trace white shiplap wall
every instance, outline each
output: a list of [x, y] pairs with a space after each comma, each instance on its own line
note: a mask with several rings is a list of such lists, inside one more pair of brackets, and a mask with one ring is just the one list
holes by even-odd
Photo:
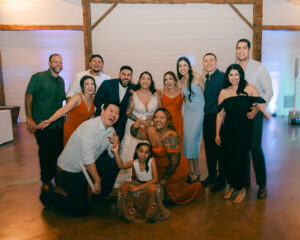
[[[234, 61], [234, 47], [236, 40], [242, 37], [252, 38], [252, 32], [227, 5], [202, 4], [168, 5], [153, 5], [149, 4], [141, 5], [119, 4], [93, 32], [93, 52], [103, 55], [105, 62], [104, 71], [113, 77], [117, 77], [121, 65], [126, 64], [133, 65], [135, 72], [133, 80], [137, 80], [139, 73], [147, 69], [152, 72], [158, 87], [162, 87], [162, 74], [169, 69], [174, 71], [177, 58], [182, 55], [192, 56], [195, 71], [202, 72], [202, 55], [210, 50], [218, 55], [220, 69], [224, 70], [228, 64]], [[62, 74], [66, 81], [67, 87], [73, 75], [84, 68], [82, 31], [30, 31], [10, 32], [0, 31], [0, 44], [3, 66], [5, 96], [7, 105], [21, 105], [20, 121], [25, 121], [24, 104], [24, 93], [31, 74], [47, 69], [47, 60], [50, 53], [55, 52], [62, 53], [64, 60], [64, 69]], [[0, 0], [0, 24], [73, 25], [82, 25], [82, 17], [81, 0]], [[284, 0], [264, 0], [264, 24], [300, 24], [299, 6], [295, 5]], [[92, 22], [94, 22], [109, 8], [110, 4], [92, 4]], [[252, 22], [252, 5], [236, 5], [241, 12]], [[263, 45], [263, 55], [266, 48]]]
[[263, 24], [266, 25], [300, 25], [300, 5], [295, 4], [286, 0], [263, 0]]
[[[132, 66], [135, 72], [133, 80], [137, 81], [140, 73], [145, 70], [150, 71], [158, 87], [162, 87], [162, 77], [165, 72], [169, 70], [176, 71], [176, 62], [179, 57], [184, 55], [189, 56], [193, 59], [193, 67], [195, 71], [202, 72], [202, 58], [205, 53], [210, 52], [216, 53], [218, 57], [220, 68], [224, 70], [231, 63], [235, 61], [235, 56], [234, 47], [237, 40], [244, 37], [252, 39], [252, 31], [233, 11], [228, 5], [202, 4], [186, 4], [182, 5], [154, 4], [134, 4], [130, 5], [126, 4], [119, 4], [102, 23], [93, 30], [92, 38], [93, 42], [93, 51], [102, 54], [105, 59], [105, 71], [109, 73], [112, 77], [117, 77], [120, 66], [127, 64]], [[109, 6], [101, 4], [93, 4], [92, 18], [94, 22]], [[252, 5], [236, 5], [243, 12], [250, 22], [252, 21]]]
[[[174, 5], [162, 5], [140, 4], [135, 5], [119, 4], [115, 10], [93, 31], [93, 51], [102, 55], [105, 60], [104, 72], [116, 78], [121, 65], [128, 64], [132, 66], [135, 72], [134, 78], [136, 82], [140, 72], [148, 70], [152, 73], [158, 87], [162, 87], [162, 74], [166, 71], [171, 70], [175, 71], [177, 57], [187, 55], [193, 58], [194, 70], [201, 73], [202, 56], [207, 52], [215, 52], [218, 56], [221, 70], [234, 61], [234, 44], [239, 38], [244, 37], [252, 38], [252, 32], [227, 5], [196, 4]], [[33, 73], [47, 69], [47, 59], [50, 53], [59, 52], [63, 54], [65, 67], [61, 75], [65, 77], [67, 87], [74, 73], [83, 70], [84, 63], [83, 56], [83, 46], [82, 33], [75, 31], [23, 31], [19, 32], [0, 32], [0, 44], [2, 54], [6, 105], [21, 105], [20, 121], [25, 121], [24, 100], [24, 93], [30, 77]], [[16, 0], [0, 2], [0, 23], [5, 24], [82, 24], [81, 0], [30, 0], [26, 1]], [[110, 4], [92, 4], [92, 22], [94, 22], [109, 8]], [[239, 10], [252, 22], [252, 5], [238, 5]]]
[[81, 0], [0, 0], [0, 24], [38, 25], [82, 25], [82, 13]]
[[18, 31], [6, 32], [2, 31], [0, 34], [0, 41], [4, 82], [4, 88], [6, 105], [14, 105], [21, 106], [20, 114], [19, 117], [21, 122], [26, 121], [24, 103], [24, 97], [26, 88], [32, 74], [49, 69], [48, 68], [48, 58], [51, 53], [60, 53], [63, 57], [63, 62], [64, 68], [60, 75], [65, 79], [66, 86], [67, 88], [75, 72], [83, 70], [84, 62], [83, 40], [81, 31]]

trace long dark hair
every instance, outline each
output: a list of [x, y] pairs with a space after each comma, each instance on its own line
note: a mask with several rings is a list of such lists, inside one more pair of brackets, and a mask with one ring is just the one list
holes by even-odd
[[149, 89], [152, 93], [153, 96], [156, 91], [155, 86], [155, 84], [152, 77], [151, 73], [147, 71], [145, 71], [140, 74], [138, 83], [135, 90], [136, 91], [141, 88], [140, 81], [142, 77], [143, 74], [146, 74], [150, 76], [151, 84], [149, 88]]
[[193, 93], [191, 85], [192, 84], [193, 76], [193, 72], [190, 62], [187, 57], [184, 56], [180, 57], [177, 61], [177, 75], [180, 80], [183, 76], [180, 74], [179, 69], [179, 63], [180, 61], [184, 61], [188, 64], [189, 68], [188, 75], [189, 75], [188, 84], [189, 95], [188, 98], [190, 102], [192, 102], [191, 99], [192, 95], [194, 95], [194, 91]]
[[166, 108], [161, 107], [157, 109], [156, 109], [155, 113], [154, 111], [153, 118], [154, 118], [157, 112], [160, 111], [164, 112], [165, 116], [166, 115], [168, 122], [168, 128], [169, 128], [177, 132], [175, 127], [174, 127], [172, 119], [172, 115], [170, 113]]
[[96, 90], [96, 85], [95, 78], [91, 76], [87, 75], [85, 75], [81, 78], [80, 82], [80, 86], [83, 94], [84, 92], [84, 82], [88, 79], [92, 79], [95, 87], [94, 92], [95, 94]]
[[176, 84], [178, 83], [178, 80], [174, 72], [173, 71], [170, 71], [166, 72], [163, 76], [163, 81], [165, 86], [165, 76], [167, 75], [171, 75], [173, 77]]
[[145, 162], [145, 169], [147, 173], [149, 169], [149, 168], [148, 164], [150, 159], [151, 159], [152, 155], [152, 147], [149, 143], [143, 142], [139, 143], [138, 143], [136, 147], [134, 155], [134, 159], [138, 159], [137, 150], [142, 146], [148, 146], [150, 151], [150, 155], [149, 156]]
[[224, 85], [223, 87], [224, 89], [227, 88], [232, 85], [229, 80], [229, 77], [228, 77], [231, 70], [236, 70], [238, 71], [240, 76], [240, 80], [238, 84], [237, 93], [237, 95], [244, 94], [244, 95], [248, 95], [247, 92], [244, 91], [245, 88], [248, 84], [246, 80], [245, 81], [245, 76], [244, 71], [240, 65], [238, 64], [231, 64], [227, 69], [225, 74], [224, 81]]

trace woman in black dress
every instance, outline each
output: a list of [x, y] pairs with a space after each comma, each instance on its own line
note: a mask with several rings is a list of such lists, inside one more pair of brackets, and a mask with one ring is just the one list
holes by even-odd
[[[220, 93], [218, 103], [219, 101], [219, 112], [217, 116], [216, 127], [216, 136], [215, 141], [220, 147], [221, 143], [224, 149], [225, 157], [225, 169], [227, 180], [231, 187], [229, 191], [226, 192], [224, 198], [226, 199], [235, 198], [234, 202], [238, 203], [244, 200], [246, 194], [247, 174], [247, 165], [250, 160], [249, 156], [249, 152], [251, 140], [252, 126], [252, 120], [247, 118], [247, 112], [251, 111], [251, 106], [256, 105], [259, 109], [266, 117], [271, 118], [272, 116], [265, 111], [265, 100], [259, 97], [259, 93], [255, 86], [248, 84], [244, 77], [244, 70], [237, 64], [232, 64], [226, 70], [224, 82], [224, 88]], [[222, 127], [222, 133], [220, 138], [220, 132], [222, 123], [224, 123]]]

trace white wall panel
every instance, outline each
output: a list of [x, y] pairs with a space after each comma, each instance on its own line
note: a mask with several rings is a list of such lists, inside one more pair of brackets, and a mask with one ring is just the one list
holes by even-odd
[[[105, 72], [109, 74], [113, 77], [117, 77], [120, 66], [127, 64], [134, 68], [134, 80], [137, 81], [139, 75], [142, 71], [147, 70], [151, 72], [158, 87], [162, 87], [162, 79], [163, 73], [169, 70], [176, 71], [176, 62], [179, 57], [185, 55], [194, 59], [193, 64], [194, 71], [202, 72], [202, 57], [207, 52], [213, 52], [217, 54], [220, 68], [223, 70], [231, 63], [235, 61], [235, 44], [238, 39], [243, 38], [247, 38], [252, 39], [252, 31], [236, 14], [228, 5], [204, 4], [166, 5], [145, 4], [141, 5], [133, 4], [119, 4], [105, 19], [102, 23], [93, 30], [92, 38], [93, 42], [93, 52], [101, 54], [105, 60]], [[252, 22], [253, 9], [251, 5], [236, 5], [243, 13]], [[104, 6], [101, 4], [93, 4], [92, 19], [96, 19], [101, 15], [95, 16], [96, 12], [104, 11], [110, 6]]]
[[[279, 115], [287, 115], [289, 110], [294, 106], [289, 106], [285, 107], [284, 100], [285, 96], [294, 96], [295, 70], [295, 59], [300, 57], [300, 32], [296, 31], [263, 31], [263, 48], [262, 61], [265, 65], [269, 71], [272, 78], [273, 85], [274, 91], [274, 96], [271, 101], [269, 105], [270, 110], [277, 113]], [[300, 76], [298, 73], [297, 84], [297, 99], [295, 108], [300, 109], [300, 89], [299, 84]]]
[[263, 0], [263, 24], [266, 25], [300, 25], [300, 5], [295, 4], [286, 0]]
[[66, 89], [67, 89], [73, 76], [76, 72], [84, 70], [84, 62], [83, 39], [81, 31], [14, 31], [6, 32], [2, 31], [0, 34], [0, 41], [4, 82], [4, 88], [6, 105], [16, 105], [21, 106], [20, 115], [20, 122], [26, 121], [24, 105], [24, 97], [26, 88], [32, 74], [49, 69], [48, 68], [48, 59], [50, 54], [55, 53], [60, 53], [63, 58], [63, 63], [64, 67], [61, 75], [65, 80]]
[[82, 25], [82, 13], [81, 0], [0, 0], [0, 24], [38, 25]]

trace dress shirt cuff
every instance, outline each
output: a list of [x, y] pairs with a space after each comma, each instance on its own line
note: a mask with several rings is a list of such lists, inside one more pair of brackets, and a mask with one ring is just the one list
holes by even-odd
[[110, 144], [107, 149], [108, 155], [111, 157], [109, 158], [114, 158], [114, 154], [112, 153], [111, 146], [113, 144]]

